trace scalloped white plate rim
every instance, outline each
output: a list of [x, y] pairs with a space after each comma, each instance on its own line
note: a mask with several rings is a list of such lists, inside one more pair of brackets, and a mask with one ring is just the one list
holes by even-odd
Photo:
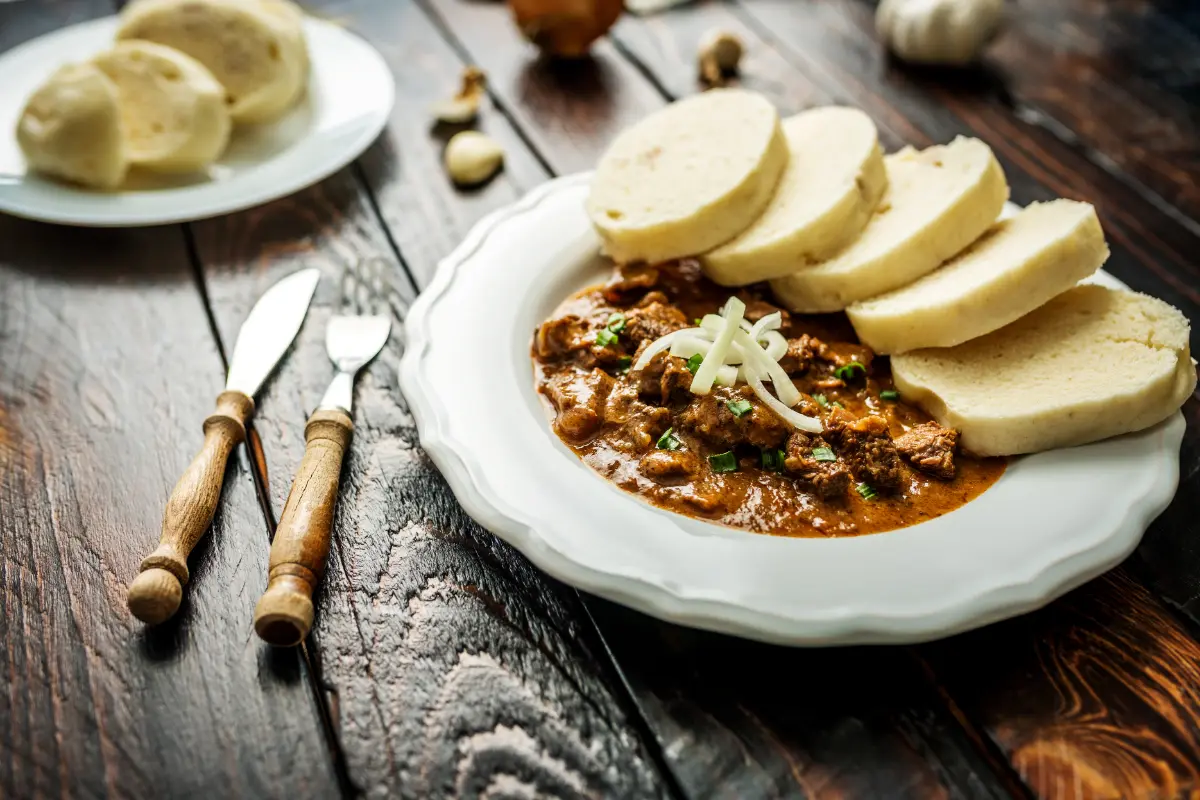
[[[509, 372], [488, 400], [515, 412], [484, 426], [477, 415], [450, 411], [442, 393], [451, 370], [433, 366], [431, 328], [439, 311], [465, 268], [487, 260], [492, 243], [506, 235], [521, 241], [521, 223], [545, 214], [555, 219], [522, 242], [530, 253], [551, 239], [556, 246], [545, 259], [548, 280], [533, 279], [531, 292], [561, 299], [582, 280], [570, 276], [596, 255], [598, 244], [579, 203], [590, 172], [549, 181], [516, 203], [487, 215], [440, 265], [432, 283], [416, 300], [406, 320], [407, 348], [400, 365], [400, 381], [423, 446], [470, 517], [518, 549], [543, 571], [578, 588], [671, 622], [769, 642], [802, 646], [912, 643], [943, 637], [1036, 609], [1118, 564], [1135, 548], [1147, 526], [1168, 506], [1178, 482], [1178, 454], [1185, 424], [1180, 413], [1145, 432], [1016, 460], [996, 487], [963, 508], [926, 523], [891, 532], [843, 539], [792, 539], [743, 532], [659, 510], [614, 487], [583, 464], [550, 432], [532, 386], [532, 366], [519, 367], [522, 345], [526, 362], [532, 326], [510, 330], [464, 331], [482, 356], [499, 354], [497, 370]], [[1057, 513], [1090, 522], [1079, 531], [1029, 516], [1025, 501], [1047, 503], [1036, 494], [1054, 480], [1085, 488], [1101, 477], [1126, 491], [1120, 500], [1113, 491], [1057, 497]], [[1003, 537], [972, 533], [1001, 523], [991, 518], [999, 510], [1025, 534], [1045, 523], [1047, 540], [1024, 553], [1006, 553]], [[980, 585], [929, 589], [927, 578], [905, 576], [914, 566], [948, 558], [932, 572], [950, 580], [980, 569]], [[516, 451], [479, 455], [494, 436], [529, 445]], [[473, 280], [520, 292], [526, 284], [476, 271]], [[833, 569], [812, 567], [805, 583], [786, 581], [789, 564], [802, 573], [810, 562], [832, 561]], [[539, 493], [515, 503], [503, 497], [533, 490], [530, 479], [542, 481]], [[1002, 499], [1019, 499], [1022, 509], [992, 509]], [[948, 539], [950, 553], [928, 551], [939, 538]], [[840, 603], [824, 602], [824, 593], [850, 592]], [[1123, 286], [1102, 272], [1096, 281]], [[697, 564], [696, 551], [712, 552]], [[975, 534], [969, 548], [958, 541]], [[542, 318], [529, 311], [525, 323]]]
[[63, 27], [0, 53], [0, 75], [11, 76], [0, 87], [0, 212], [46, 222], [91, 227], [118, 227], [169, 224], [207, 218], [256, 206], [293, 193], [322, 180], [356, 159], [379, 135], [387, 123], [394, 103], [395, 85], [390, 69], [376, 50], [362, 38], [331, 23], [306, 16], [304, 22], [311, 60], [310, 86], [305, 98], [282, 118], [272, 124], [235, 129], [229, 148], [205, 176], [151, 177], [164, 187], [98, 192], [75, 187], [28, 172], [15, 139], [16, 122], [29, 94], [57, 67], [70, 61], [81, 61], [110, 45], [118, 23], [116, 15]]

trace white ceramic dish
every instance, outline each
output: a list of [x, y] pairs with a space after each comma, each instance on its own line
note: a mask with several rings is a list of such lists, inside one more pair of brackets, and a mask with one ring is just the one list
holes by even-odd
[[383, 130], [392, 109], [395, 90], [391, 72], [377, 52], [362, 39], [334, 25], [310, 18], [304, 20], [312, 68], [308, 95], [282, 119], [268, 125], [236, 128], [226, 153], [205, 175], [159, 176], [148, 173], [131, 174], [128, 186], [117, 192], [95, 192], [71, 186], [28, 172], [13, 132], [26, 99], [52, 71], [67, 61], [81, 61], [111, 45], [118, 19], [109, 17], [60, 29], [0, 54], [0, 153], [0, 211], [43, 221], [85, 226], [129, 226], [163, 224], [203, 218], [244, 209], [293, 193], [330, 175], [357, 157]]
[[529, 348], [533, 330], [570, 292], [596, 282], [606, 269], [583, 208], [587, 174], [551, 181], [517, 204], [488, 216], [441, 266], [432, 285], [416, 301], [407, 320], [408, 347], [400, 368], [401, 386], [418, 424], [421, 442], [471, 517], [520, 550], [544, 571], [575, 586], [666, 620], [772, 642], [807, 645], [912, 642], [936, 638], [1032, 610], [1117, 564], [1135, 547], [1147, 525], [1168, 505], [1178, 481], [1178, 454], [1185, 423], [1180, 413], [1146, 432], [1014, 460], [998, 484], [970, 504], [930, 522], [888, 533], [843, 539], [789, 539], [738, 531], [662, 511], [626, 494], [586, 467], [552, 432], [535, 386]]

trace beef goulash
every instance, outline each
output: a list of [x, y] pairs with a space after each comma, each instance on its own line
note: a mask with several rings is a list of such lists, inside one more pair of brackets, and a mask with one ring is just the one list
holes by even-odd
[[[571, 296], [534, 334], [533, 355], [540, 368], [538, 388], [554, 409], [554, 431], [587, 465], [625, 490], [665, 509], [747, 530], [790, 536], [844, 536], [891, 530], [939, 516], [973, 499], [1000, 478], [1006, 463], [1001, 459], [976, 459], [960, 450], [957, 432], [932, 422], [925, 413], [905, 403], [894, 388], [886, 362], [856, 341], [844, 318], [793, 316], [773, 305], [759, 285], [732, 291], [710, 283], [694, 260], [683, 260], [659, 265], [618, 267], [608, 284]], [[787, 375], [768, 393], [757, 371], [729, 356], [720, 364], [704, 357], [723, 343], [758, 343], [761, 356], [739, 349], [741, 359], [762, 363], [765, 359]], [[730, 319], [728, 306], [743, 308], [737, 325], [722, 324]]]

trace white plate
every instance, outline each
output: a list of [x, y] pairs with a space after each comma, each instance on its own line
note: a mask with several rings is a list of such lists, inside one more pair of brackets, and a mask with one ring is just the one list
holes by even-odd
[[976, 500], [940, 518], [898, 531], [843, 539], [782, 538], [734, 530], [657, 509], [616, 488], [583, 464], [553, 433], [535, 389], [530, 349], [532, 331], [570, 292], [595, 282], [605, 269], [583, 207], [588, 174], [551, 182], [482, 222], [441, 266], [433, 283], [414, 304], [407, 321], [408, 346], [400, 367], [401, 386], [416, 419], [422, 443], [469, 514], [557, 579], [669, 621], [768, 641], [803, 645], [914, 642], [940, 637], [1034, 609], [1115, 565], [1133, 550], [1145, 528], [1167, 506], [1178, 483], [1178, 454], [1184, 427], [1182, 413], [1147, 431], [1090, 445], [1015, 459], [999, 482]]
[[132, 226], [171, 223], [208, 217], [240, 210], [290, 194], [325, 178], [357, 157], [383, 130], [392, 108], [395, 90], [392, 75], [379, 54], [362, 39], [331, 24], [310, 18], [304, 20], [312, 66], [308, 95], [283, 118], [266, 126], [236, 127], [228, 149], [206, 175], [177, 176], [131, 175], [130, 187], [114, 193], [88, 191], [28, 173], [13, 131], [28, 96], [59, 66], [69, 61], [81, 61], [111, 45], [118, 19], [110, 17], [64, 28], [26, 43], [0, 55], [0, 145], [0, 211], [43, 221], [86, 226]]

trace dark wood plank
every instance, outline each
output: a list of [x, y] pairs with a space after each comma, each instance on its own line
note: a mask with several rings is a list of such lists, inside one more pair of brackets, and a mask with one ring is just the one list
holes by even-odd
[[223, 369], [179, 232], [176, 228], [122, 232], [71, 231], [0, 217], [0, 637], [3, 665], [0, 678], [0, 797], [77, 796], [327, 796], [336, 790], [312, 697], [294, 653], [268, 654], [250, 645], [251, 612], [266, 564], [266, 531], [244, 463], [232, 465], [215, 527], [192, 555], [192, 580], [177, 620], [147, 633], [125, 609], [125, 587], [156, 542], [165, 498], [202, 440], [200, 427], [223, 383]]
[[[147, 632], [125, 610], [125, 586], [155, 544], [165, 497], [201, 442], [200, 426], [224, 380], [222, 365], [179, 228], [138, 231], [71, 230], [0, 217], [0, 641], [4, 641], [0, 692], [0, 797], [262, 796], [273, 793], [325, 797], [337, 792], [311, 691], [295, 654], [267, 654], [247, 647], [252, 605], [266, 558], [266, 530], [244, 456], [233, 461], [214, 527], [191, 558], [192, 580], [180, 615], [165, 627]], [[0, 4], [0, 50], [60, 26], [111, 13], [111, 3], [94, 0]]]
[[1195, 796], [1200, 790], [1200, 645], [1169, 616], [1147, 591], [1117, 571], [1068, 596], [1044, 611], [920, 649], [963, 711], [980, 720], [1030, 788], [1041, 798], [1170, 798]]
[[[903, 699], [863, 725], [864, 705], [849, 710], [821, 700], [826, 696], [851, 697], [860, 685], [835, 673], [824, 677], [819, 688], [812, 682], [790, 682], [785, 672], [764, 671], [763, 658], [783, 658], [789, 664], [806, 664], [811, 653], [758, 646], [723, 637], [692, 632], [681, 646], [678, 630], [592, 598], [585, 598], [672, 770], [685, 792], [692, 796], [769, 796], [836, 795], [835, 789], [866, 797], [871, 788], [905, 786], [910, 795], [978, 796], [981, 791], [1003, 796], [990, 772], [928, 690], [903, 651], [887, 651], [874, 664], [879, 671], [890, 674]], [[581, 66], [538, 63], [534, 53], [515, 33], [502, 6], [432, 0], [430, 9], [446, 25], [469, 58], [487, 70], [497, 100], [556, 173], [593, 165], [614, 133], [607, 115], [615, 105], [624, 120], [636, 119], [664, 104], [662, 93], [610, 43], [601, 43], [593, 57], [596, 72], [621, 76], [610, 97], [598, 101], [565, 89]], [[579, 129], [597, 131], [587, 138], [573, 128], [568, 136], [560, 120], [529, 109], [564, 108]], [[709, 659], [716, 651], [727, 654], [713, 670], [696, 665], [696, 659]], [[822, 710], [791, 716], [777, 709], [816, 706]], [[680, 675], [691, 669], [701, 676], [681, 687]], [[817, 745], [821, 738], [841, 732], [837, 745]], [[739, 689], [752, 684], [763, 693], [739, 696]], [[598, 116], [591, 126], [581, 124], [589, 113]], [[740, 703], [751, 710], [744, 713], [727, 709]], [[726, 691], [716, 692], [713, 683], [730, 683]], [[894, 720], [907, 734], [887, 728]], [[780, 700], [776, 706], [769, 699], [773, 692]]]
[[1004, 798], [1012, 795], [931, 692], [917, 666], [901, 648], [830, 648], [811, 650], [770, 646], [664, 624], [595, 598], [588, 603], [657, 738], [689, 796], [719, 798], [792, 797], [819, 798]]
[[987, 53], [986, 65], [995, 70], [1022, 119], [1066, 134], [1079, 145], [1104, 157], [1116, 168], [1176, 206], [1194, 220], [1200, 218], [1200, 34], [1193, 4], [1185, 2], [1089, 2], [1085, 0], [1052, 3], [1019, 0], [1010, 7], [1008, 30]]
[[[468, 520], [417, 443], [416, 430], [398, 391], [395, 372], [402, 343], [402, 316], [414, 293], [352, 171], [345, 171], [315, 188], [256, 210], [192, 226], [222, 340], [231, 342], [237, 322], [260, 291], [274, 279], [300, 266], [318, 266], [325, 275], [286, 373], [263, 396], [256, 419], [270, 473], [267, 482], [273, 509], [281, 509], [303, 450], [303, 423], [334, 374], [324, 351], [324, 325], [348, 294], [365, 296], [394, 319], [394, 339], [358, 382], [355, 434], [343, 473], [331, 555], [310, 650], [318, 657], [352, 781], [369, 796], [422, 798], [503, 795], [654, 797], [665, 794], [659, 777], [612, 693], [591, 647], [575, 593], [543, 577], [518, 555]], [[425, 180], [406, 173], [408, 141], [392, 137], [401, 158], [389, 166], [396, 181]], [[365, 257], [382, 257], [382, 269], [359, 274], [354, 265]]]

